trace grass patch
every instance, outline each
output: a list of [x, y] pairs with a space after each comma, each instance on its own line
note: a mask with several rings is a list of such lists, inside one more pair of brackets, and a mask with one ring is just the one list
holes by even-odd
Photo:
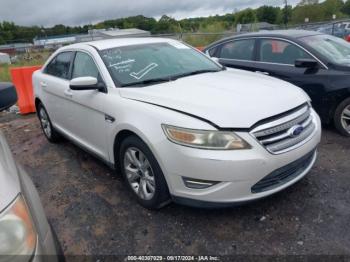
[[5, 65], [0, 65], [0, 82], [9, 82], [11, 80], [9, 68], [11, 66], [3, 64]]
[[18, 56], [17, 61], [14, 63], [10, 65], [4, 64], [0, 64], [0, 82], [11, 82], [11, 78], [10, 69], [14, 67], [36, 66], [38, 66], [43, 65], [51, 53], [46, 51], [44, 52], [37, 52], [29, 53], [22, 55]]

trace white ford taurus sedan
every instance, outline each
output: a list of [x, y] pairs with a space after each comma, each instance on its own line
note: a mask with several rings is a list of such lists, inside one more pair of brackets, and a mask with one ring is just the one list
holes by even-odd
[[315, 163], [317, 146], [320, 141], [321, 129], [319, 117], [311, 107], [309, 97], [300, 89], [288, 83], [261, 74], [224, 68], [200, 52], [175, 40], [156, 38], [129, 38], [76, 44], [61, 48], [51, 56], [42, 69], [33, 75], [36, 108], [45, 135], [52, 143], [64, 136], [121, 172], [129, 188], [141, 205], [148, 208], [160, 208], [172, 200], [179, 203], [198, 206], [223, 206], [255, 200], [275, 193], [295, 183], [307, 174]]

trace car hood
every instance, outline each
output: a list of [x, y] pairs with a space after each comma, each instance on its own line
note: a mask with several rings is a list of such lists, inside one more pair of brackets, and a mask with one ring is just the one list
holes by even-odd
[[20, 192], [20, 186], [17, 169], [11, 152], [7, 144], [4, 136], [0, 130], [0, 212], [4, 210], [15, 198]]
[[279, 114], [292, 109], [308, 101], [309, 97], [299, 88], [289, 83], [260, 74], [240, 70], [231, 69], [224, 71], [197, 75], [181, 78], [175, 81], [153, 85], [141, 88], [121, 88], [120, 91], [122, 97], [136, 100], [162, 106], [200, 117], [209, 121], [222, 128], [249, 128], [259, 121]]

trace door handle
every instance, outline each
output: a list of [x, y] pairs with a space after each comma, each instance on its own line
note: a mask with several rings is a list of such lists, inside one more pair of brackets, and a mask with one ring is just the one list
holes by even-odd
[[41, 87], [45, 88], [46, 86], [47, 88], [47, 83], [45, 82], [40, 82]]
[[256, 71], [254, 72], [259, 73], [265, 75], [271, 75], [267, 72], [261, 71]]
[[68, 89], [64, 91], [64, 95], [67, 97], [72, 98], [73, 97], [73, 93]]

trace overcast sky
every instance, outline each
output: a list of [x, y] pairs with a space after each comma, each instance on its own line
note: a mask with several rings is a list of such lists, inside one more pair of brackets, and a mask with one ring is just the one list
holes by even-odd
[[[36, 25], [51, 26], [56, 24], [75, 25], [80, 25], [102, 21], [108, 19], [112, 19], [136, 15], [140, 14], [157, 18], [164, 14], [177, 18], [205, 16], [228, 13], [232, 12], [236, 9], [240, 10], [249, 7], [255, 7], [263, 5], [283, 5], [283, 0], [0, 0], [0, 20], [12, 21], [21, 25]], [[289, 3], [294, 5], [301, 0], [288, 0]]]

